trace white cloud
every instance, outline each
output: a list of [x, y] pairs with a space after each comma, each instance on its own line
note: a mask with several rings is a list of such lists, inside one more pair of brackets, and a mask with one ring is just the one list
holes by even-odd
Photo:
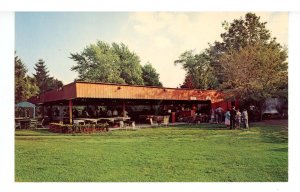
[[[224, 20], [230, 22], [245, 15], [245, 13], [241, 12], [232, 13], [230, 12], [206, 12], [202, 13], [188, 12], [139, 12], [130, 14], [128, 22], [123, 26], [119, 40], [120, 41], [125, 43], [140, 56], [143, 64], [148, 61], [152, 63], [159, 73], [164, 86], [169, 87], [176, 87], [183, 82], [185, 73], [180, 66], [174, 66], [174, 62], [183, 51], [194, 49], [199, 52], [208, 47], [208, 43], [212, 43], [217, 40], [220, 40], [220, 35], [224, 30], [221, 25]], [[272, 36], [276, 36], [279, 42], [287, 44], [287, 13], [273, 13], [257, 13], [257, 15], [261, 16], [261, 21], [267, 21], [268, 23], [267, 28], [272, 31]]]

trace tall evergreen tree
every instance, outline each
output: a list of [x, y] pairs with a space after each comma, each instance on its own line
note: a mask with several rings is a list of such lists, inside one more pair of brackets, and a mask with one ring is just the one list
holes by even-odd
[[38, 86], [40, 91], [38, 92], [43, 93], [50, 90], [59, 88], [59, 87], [63, 86], [63, 83], [53, 77], [50, 77], [49, 72], [46, 66], [44, 61], [41, 59], [39, 59], [34, 68], [36, 72], [37, 73], [33, 74], [36, 82]]
[[34, 68], [36, 72], [37, 73], [33, 74], [36, 80], [38, 86], [40, 90], [40, 93], [43, 93], [49, 89], [48, 85], [49, 79], [49, 72], [46, 66], [44, 61], [41, 59], [39, 59], [37, 63], [36, 63]]

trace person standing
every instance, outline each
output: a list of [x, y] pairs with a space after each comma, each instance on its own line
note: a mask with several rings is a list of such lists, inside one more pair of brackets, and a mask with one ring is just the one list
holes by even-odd
[[76, 108], [73, 110], [73, 114], [74, 118], [78, 118], [79, 114], [77, 109]]
[[219, 105], [218, 108], [216, 110], [216, 116], [217, 118], [216, 119], [218, 124], [222, 123], [223, 121], [223, 111], [224, 113], [223, 107], [222, 109]]
[[118, 112], [117, 109], [114, 109], [112, 113], [113, 116], [116, 117], [118, 116]]
[[228, 109], [227, 112], [225, 114], [225, 124], [227, 128], [230, 126], [230, 112]]
[[252, 104], [250, 104], [249, 109], [249, 119], [252, 123], [253, 122], [255, 121], [254, 115], [255, 117], [255, 106]]
[[211, 123], [214, 123], [215, 121], [215, 110], [211, 109]]
[[111, 117], [112, 116], [112, 112], [109, 108], [107, 111], [107, 117]]
[[243, 109], [242, 114], [243, 127], [247, 129], [249, 128], [248, 121], [248, 114], [246, 109]]
[[235, 123], [236, 111], [234, 106], [232, 106], [232, 109], [230, 111], [230, 129], [235, 129]]
[[240, 113], [239, 109], [237, 109], [236, 114], [236, 125], [237, 129], [240, 129], [241, 127], [241, 111]]

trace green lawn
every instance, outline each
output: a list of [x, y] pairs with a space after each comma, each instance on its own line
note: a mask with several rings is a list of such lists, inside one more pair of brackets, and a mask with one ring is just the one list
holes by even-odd
[[120, 181], [124, 182], [131, 181], [152, 182], [169, 181], [173, 182], [190, 181], [206, 182], [239, 181], [243, 182], [260, 181], [288, 181], [288, 135], [287, 130], [275, 125], [257, 124], [250, 131], [238, 130], [226, 130], [215, 125], [198, 125], [163, 128], [149, 128], [132, 131], [121, 130], [89, 135], [65, 135], [50, 133], [46, 131], [16, 131], [15, 142], [15, 180], [19, 182], [31, 181], [38, 182], [44, 181], [55, 182], [86, 182], [97, 181], [112, 182]]

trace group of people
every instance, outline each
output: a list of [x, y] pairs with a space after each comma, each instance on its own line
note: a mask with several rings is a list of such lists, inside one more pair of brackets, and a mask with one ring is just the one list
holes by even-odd
[[248, 129], [249, 128], [248, 121], [248, 113], [246, 109], [243, 109], [241, 113], [239, 109], [235, 109], [235, 108], [236, 107], [232, 106], [231, 110], [227, 110], [227, 112], [225, 114], [225, 125], [231, 129], [239, 129], [244, 128]]
[[223, 121], [225, 118], [225, 124], [228, 128], [233, 129], [249, 128], [248, 121], [248, 113], [246, 109], [244, 109], [241, 111], [233, 106], [230, 110], [227, 110], [224, 114], [224, 110], [222, 107], [218, 106], [214, 111], [212, 108], [211, 118], [211, 122], [215, 122], [219, 124], [223, 124], [224, 121]]
[[[119, 116], [119, 113], [117, 109], [116, 108], [112, 109], [107, 109], [107, 111], [105, 111], [100, 107], [101, 108], [96, 107], [95, 110], [93, 110], [90, 108], [85, 107], [82, 111], [81, 117], [114, 117]], [[75, 108], [73, 112], [75, 118], [79, 116], [79, 114], [76, 108]], [[128, 114], [126, 110], [124, 115], [127, 116]], [[123, 116], [123, 112], [120, 114]]]

